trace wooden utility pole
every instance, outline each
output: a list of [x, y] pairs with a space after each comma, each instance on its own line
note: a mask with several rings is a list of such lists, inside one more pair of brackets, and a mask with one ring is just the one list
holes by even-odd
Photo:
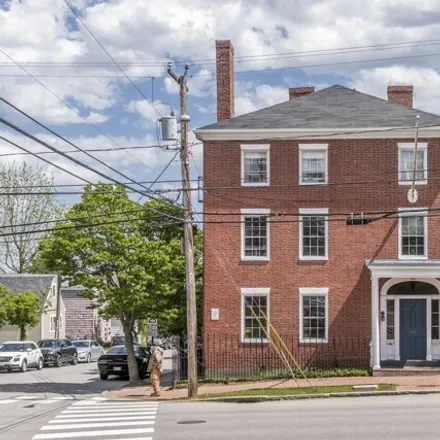
[[194, 261], [194, 242], [192, 220], [192, 205], [190, 181], [190, 153], [188, 143], [188, 127], [190, 119], [187, 113], [187, 77], [188, 67], [186, 64], [184, 75], [178, 76], [172, 69], [171, 65], [168, 66], [168, 74], [179, 84], [180, 90], [180, 111], [181, 133], [181, 152], [182, 182], [184, 210], [184, 246], [186, 266], [186, 284], [187, 306], [188, 371], [188, 397], [191, 398], [197, 397], [198, 388], [197, 375], [197, 329], [196, 296]]
[[60, 317], [61, 303], [60, 299], [61, 295], [61, 276], [57, 273], [56, 280], [56, 297], [57, 301], [56, 308], [56, 321], [55, 334], [55, 338], [58, 339], [60, 338]]

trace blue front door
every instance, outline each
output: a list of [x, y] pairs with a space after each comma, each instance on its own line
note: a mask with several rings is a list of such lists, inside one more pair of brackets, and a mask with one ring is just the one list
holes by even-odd
[[401, 360], [426, 360], [427, 331], [426, 314], [426, 299], [400, 299], [400, 356]]

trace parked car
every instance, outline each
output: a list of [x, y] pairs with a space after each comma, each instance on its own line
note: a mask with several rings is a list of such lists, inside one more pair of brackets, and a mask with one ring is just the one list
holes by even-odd
[[38, 344], [40, 348], [44, 358], [44, 365], [52, 365], [57, 367], [61, 367], [64, 363], [70, 363], [75, 366], [78, 362], [78, 355], [77, 348], [71, 344], [73, 343], [66, 339], [45, 339], [39, 341]]
[[125, 344], [125, 337], [123, 336], [113, 336], [112, 339], [112, 343], [111, 341], [112, 346], [126, 345]]
[[103, 348], [97, 341], [93, 340], [76, 340], [71, 342], [77, 349], [79, 362], [85, 362], [89, 363], [98, 359], [104, 352]]
[[24, 372], [29, 368], [36, 368], [40, 371], [43, 367], [43, 357], [42, 353], [34, 341], [22, 341], [18, 342], [14, 341], [7, 341], [0, 346], [0, 369], [11, 371], [14, 369]]
[[[107, 380], [110, 375], [114, 375], [122, 377], [128, 377], [129, 373], [128, 373], [127, 350], [125, 346], [114, 346], [107, 353], [101, 356], [98, 360], [98, 367], [101, 380]], [[150, 358], [150, 353], [148, 349], [138, 346], [134, 347], [140, 378], [142, 380], [149, 376], [149, 373], [147, 372], [148, 362]]]

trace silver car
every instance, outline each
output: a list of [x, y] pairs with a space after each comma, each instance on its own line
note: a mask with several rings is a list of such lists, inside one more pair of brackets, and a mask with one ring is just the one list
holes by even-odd
[[79, 362], [85, 362], [89, 363], [98, 359], [104, 352], [103, 347], [94, 340], [76, 340], [71, 343], [76, 347], [77, 347], [78, 357]]

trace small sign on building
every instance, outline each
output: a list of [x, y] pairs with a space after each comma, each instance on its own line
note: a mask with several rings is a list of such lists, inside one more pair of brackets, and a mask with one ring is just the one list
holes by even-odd
[[218, 321], [219, 319], [219, 309], [217, 308], [211, 308], [211, 320], [214, 321]]
[[155, 318], [149, 318], [148, 321], [148, 336], [153, 338], [158, 336], [158, 320]]

